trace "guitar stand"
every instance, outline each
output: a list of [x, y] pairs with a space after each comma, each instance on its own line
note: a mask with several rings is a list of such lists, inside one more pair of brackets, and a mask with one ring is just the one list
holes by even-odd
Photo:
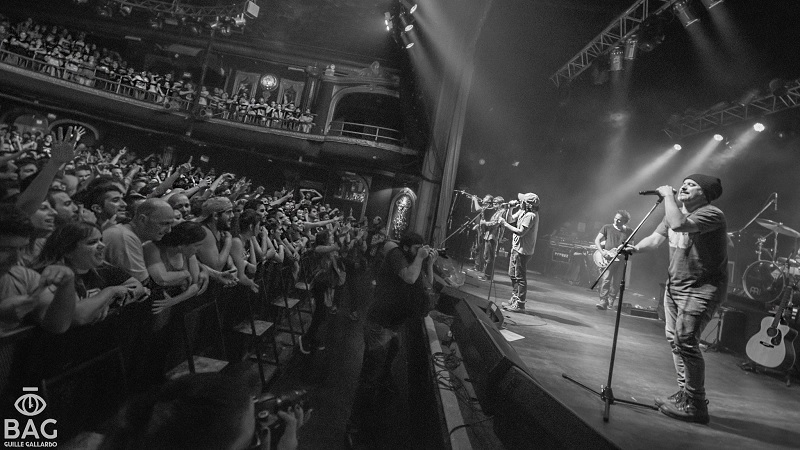
[[740, 369], [750, 372], [772, 376], [782, 377], [786, 387], [791, 387], [792, 369], [780, 370], [764, 367], [752, 361], [747, 360], [739, 364]]
[[562, 377], [599, 396], [604, 403], [603, 421], [608, 423], [610, 415], [610, 406], [616, 403], [620, 403], [647, 408], [658, 411], [658, 407], [652, 404], [647, 404], [615, 398], [611, 385], [615, 361], [621, 315], [625, 289], [626, 286], [625, 279], [630, 252], [624, 251], [638, 231], [663, 200], [660, 195], [651, 209], [621, 246], [619, 247], [610, 264], [602, 271], [590, 289], [594, 289], [605, 273], [614, 262], [620, 254], [624, 254], [624, 260], [620, 283], [619, 297], [618, 304], [620, 307], [616, 309], [616, 316], [612, 344], [612, 348], [606, 385], [601, 385], [601, 389], [599, 392], [563, 373]]

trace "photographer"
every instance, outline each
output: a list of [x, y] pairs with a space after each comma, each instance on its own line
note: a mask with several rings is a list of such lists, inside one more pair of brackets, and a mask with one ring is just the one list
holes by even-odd
[[393, 393], [394, 388], [391, 376], [392, 363], [399, 350], [399, 330], [408, 319], [428, 313], [429, 301], [424, 279], [433, 280], [433, 265], [438, 256], [437, 251], [424, 244], [421, 235], [412, 232], [404, 235], [398, 243], [391, 241], [385, 244], [385, 257], [378, 271], [373, 303], [368, 312], [364, 327], [365, 350], [359, 382], [347, 427], [348, 440], [351, 445], [373, 442], [380, 425], [376, 417], [381, 417], [378, 401], [386, 392]]
[[[126, 404], [117, 416], [112, 431], [103, 441], [101, 449], [149, 450], [168, 449], [216, 450], [221, 449], [269, 449], [271, 445], [271, 430], [256, 419], [255, 405], [243, 380], [214, 373], [197, 373], [183, 376], [168, 382], [156, 391], [134, 399]], [[280, 410], [276, 414], [285, 424], [285, 429], [276, 445], [277, 450], [292, 450], [298, 448], [297, 431], [310, 417], [310, 412], [304, 413], [302, 406], [296, 403], [286, 411]]]

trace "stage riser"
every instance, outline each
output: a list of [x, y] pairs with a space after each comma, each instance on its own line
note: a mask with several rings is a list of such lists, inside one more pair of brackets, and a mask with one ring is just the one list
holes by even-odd
[[577, 415], [545, 390], [533, 377], [514, 349], [497, 329], [497, 325], [484, 310], [490, 310], [485, 299], [447, 287], [442, 293], [440, 306], [451, 305], [455, 316], [452, 331], [479, 402], [485, 414], [495, 414], [495, 432], [507, 449], [530, 448], [533, 442], [536, 448], [616, 448], [607, 439], [580, 419]]

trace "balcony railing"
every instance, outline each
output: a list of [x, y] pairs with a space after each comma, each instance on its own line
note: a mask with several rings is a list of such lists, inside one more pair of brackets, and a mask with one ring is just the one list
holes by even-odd
[[400, 131], [394, 129], [371, 125], [339, 121], [331, 121], [326, 134], [330, 136], [336, 136], [349, 137], [357, 139], [374, 141], [380, 143], [385, 143], [395, 145], [402, 145], [402, 135]]
[[[167, 110], [190, 113], [194, 101], [182, 97], [170, 90], [163, 92], [163, 87], [155, 86], [144, 88], [136, 86], [114, 74], [110, 74], [90, 66], [66, 65], [62, 59], [51, 58], [47, 61], [40, 58], [23, 55], [0, 48], [0, 62], [13, 65], [35, 72], [42, 73], [83, 86], [92, 87], [102, 91], [162, 106]], [[195, 111], [199, 118], [214, 118], [259, 126], [305, 133], [309, 133], [314, 126], [313, 122], [294, 117], [288, 118], [261, 114], [246, 105], [234, 104], [216, 107], [198, 104]]]

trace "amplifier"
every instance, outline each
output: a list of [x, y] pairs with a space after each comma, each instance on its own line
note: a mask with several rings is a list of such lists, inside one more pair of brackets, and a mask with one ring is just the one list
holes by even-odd
[[554, 246], [552, 249], [552, 253], [551, 257], [552, 261], [557, 262], [566, 263], [570, 263], [573, 251], [573, 247], [561, 246]]

